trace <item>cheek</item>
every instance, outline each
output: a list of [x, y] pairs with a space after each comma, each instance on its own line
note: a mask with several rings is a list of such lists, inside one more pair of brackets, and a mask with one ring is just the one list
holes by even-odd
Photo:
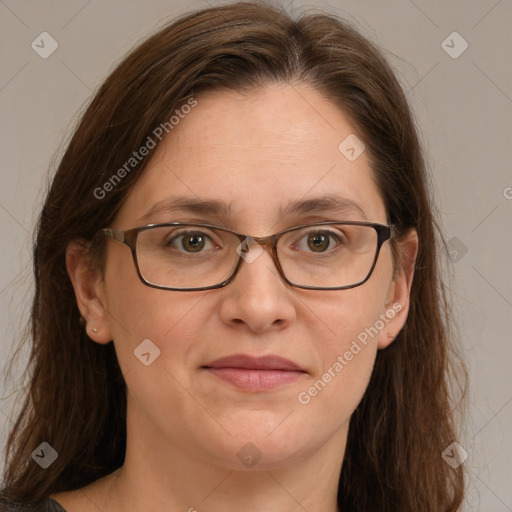
[[[182, 444], [183, 417], [187, 417], [186, 424], [190, 426], [205, 423], [204, 411], [190, 397], [189, 390], [193, 389], [193, 379], [197, 370], [197, 348], [205, 338], [211, 312], [206, 312], [200, 293], [181, 294], [174, 292], [155, 289], [142, 285], [145, 289], [131, 296], [118, 296], [116, 303], [123, 306], [115, 311], [120, 321], [113, 321], [113, 335], [117, 357], [127, 385], [128, 392], [137, 410], [144, 411], [143, 415], [138, 415], [139, 421], [150, 421], [153, 426], [159, 425], [162, 435], [168, 436], [169, 440]], [[190, 446], [191, 451], [195, 448]]]
[[[188, 352], [204, 337], [204, 330], [210, 316], [202, 312], [201, 297], [189, 295], [185, 297], [176, 297], [174, 292], [148, 288], [135, 296], [123, 297], [122, 308], [114, 308], [111, 315], [112, 319], [111, 323], [113, 336], [118, 352], [132, 353], [143, 340], [149, 339], [160, 350], [160, 355], [174, 362], [172, 366], [177, 366], [178, 359], [183, 359]], [[121, 304], [119, 296], [114, 304]]]
[[328, 361], [324, 357], [334, 358], [350, 349], [353, 342], [357, 341], [363, 345], [370, 345], [377, 337], [377, 331], [382, 330], [382, 324], [379, 320], [380, 315], [386, 311], [385, 304], [389, 280], [381, 280], [376, 273], [372, 278], [363, 285], [352, 289], [331, 292], [318, 297], [313, 297], [304, 300], [307, 304], [310, 316], [307, 321], [312, 331], [312, 338], [317, 341], [317, 351], [323, 355], [324, 366]]
[[317, 354], [320, 354], [320, 361], [310, 382], [310, 386], [304, 388], [298, 398], [299, 403], [320, 414], [324, 410], [331, 410], [338, 422], [347, 420], [363, 396], [371, 376], [377, 351], [378, 335], [387, 323], [381, 319], [385, 310], [385, 301], [390, 280], [391, 259], [384, 253], [369, 281], [359, 287], [329, 294], [307, 300], [308, 310], [314, 313], [308, 321], [311, 331], [311, 337], [315, 342]]
[[183, 359], [193, 346], [193, 342], [202, 337], [202, 332], [212, 315], [202, 312], [205, 306], [201, 303], [206, 292], [175, 292], [148, 287], [141, 282], [136, 272], [135, 266], [127, 249], [128, 254], [116, 255], [107, 261], [106, 276], [106, 305], [108, 322], [120, 364], [123, 371], [135, 368], [139, 369], [140, 361], [136, 358], [138, 348], [144, 340], [150, 340], [155, 347], [145, 342], [158, 356], [154, 363], [159, 367], [164, 359], [168, 359], [174, 366], [179, 367], [176, 362]]
[[370, 379], [374, 364], [377, 350], [377, 338], [370, 329], [378, 317], [377, 308], [367, 305], [358, 309], [340, 304], [338, 314], [332, 317], [333, 334], [328, 338], [317, 340], [317, 353], [321, 355], [321, 363], [308, 381], [298, 392], [296, 396], [298, 410], [306, 431], [316, 432], [318, 438], [327, 438], [334, 432], [347, 426], [351, 416], [364, 395]]

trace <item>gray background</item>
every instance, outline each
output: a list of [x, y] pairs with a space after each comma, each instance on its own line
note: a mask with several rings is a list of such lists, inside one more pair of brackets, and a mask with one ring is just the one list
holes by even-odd
[[[461, 334], [470, 372], [470, 410], [465, 434], [458, 440], [470, 455], [465, 462], [470, 478], [467, 511], [512, 511], [512, 402], [511, 341], [512, 315], [511, 242], [512, 226], [512, 65], [512, 2], [508, 0], [454, 0], [330, 1], [284, 2], [288, 6], [333, 12], [353, 22], [361, 31], [384, 48], [407, 93], [419, 123], [435, 179], [436, 193], [455, 274], [454, 293]], [[0, 341], [0, 359], [3, 368], [26, 319], [31, 291], [30, 249], [33, 229], [46, 187], [49, 166], [75, 122], [78, 109], [84, 105], [121, 56], [164, 21], [193, 8], [219, 4], [213, 1], [150, 0], [115, 1], [81, 0], [64, 1], [0, 0], [1, 75], [0, 80], [1, 155], [0, 192], [0, 319], [3, 335]], [[4, 447], [12, 404], [11, 394], [21, 383], [10, 380], [2, 386], [0, 406], [0, 438]], [[30, 45], [45, 30], [58, 42], [58, 49], [46, 59], [41, 58]], [[466, 51], [455, 59], [443, 49], [442, 42], [456, 30], [469, 45]], [[452, 55], [462, 49], [463, 40], [451, 37], [446, 42]], [[17, 368], [18, 374], [27, 358], [22, 351]]]

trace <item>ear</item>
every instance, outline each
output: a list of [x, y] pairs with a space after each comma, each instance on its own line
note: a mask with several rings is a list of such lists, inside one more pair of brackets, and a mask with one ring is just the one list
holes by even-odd
[[410, 228], [406, 233], [402, 235], [398, 241], [398, 250], [401, 255], [401, 265], [390, 285], [386, 299], [385, 308], [380, 318], [385, 321], [385, 327], [379, 332], [378, 339], [378, 349], [383, 349], [391, 344], [405, 324], [409, 310], [410, 302], [410, 292], [413, 280], [415, 265], [418, 249], [418, 237], [415, 228]]
[[66, 267], [74, 289], [78, 307], [82, 316], [86, 322], [86, 330], [89, 337], [96, 342], [102, 344], [106, 344], [112, 340], [111, 332], [108, 325], [107, 318], [108, 313], [105, 307], [106, 301], [104, 290], [104, 282], [99, 269], [92, 269], [88, 255], [88, 242], [84, 240], [77, 240], [70, 242], [66, 250]]

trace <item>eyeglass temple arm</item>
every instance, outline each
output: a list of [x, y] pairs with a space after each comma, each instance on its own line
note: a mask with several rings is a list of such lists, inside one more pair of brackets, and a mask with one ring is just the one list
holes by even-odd
[[103, 231], [106, 237], [112, 238], [112, 239], [121, 243], [125, 243], [125, 235], [124, 231], [115, 229], [107, 228], [103, 229]]

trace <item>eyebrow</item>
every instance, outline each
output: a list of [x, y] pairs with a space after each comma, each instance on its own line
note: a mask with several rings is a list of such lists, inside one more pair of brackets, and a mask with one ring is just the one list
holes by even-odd
[[[184, 196], [173, 196], [158, 202], [154, 205], [144, 214], [140, 218], [140, 220], [147, 220], [156, 214], [182, 212], [192, 213], [222, 217], [229, 217], [232, 205], [216, 199], [196, 198]], [[319, 197], [303, 200], [289, 201], [286, 205], [279, 208], [278, 215], [280, 218], [295, 214], [301, 214], [330, 211], [342, 214], [347, 214], [354, 213], [360, 215], [366, 222], [369, 219], [361, 205], [354, 201], [349, 199], [334, 195], [327, 195]]]

